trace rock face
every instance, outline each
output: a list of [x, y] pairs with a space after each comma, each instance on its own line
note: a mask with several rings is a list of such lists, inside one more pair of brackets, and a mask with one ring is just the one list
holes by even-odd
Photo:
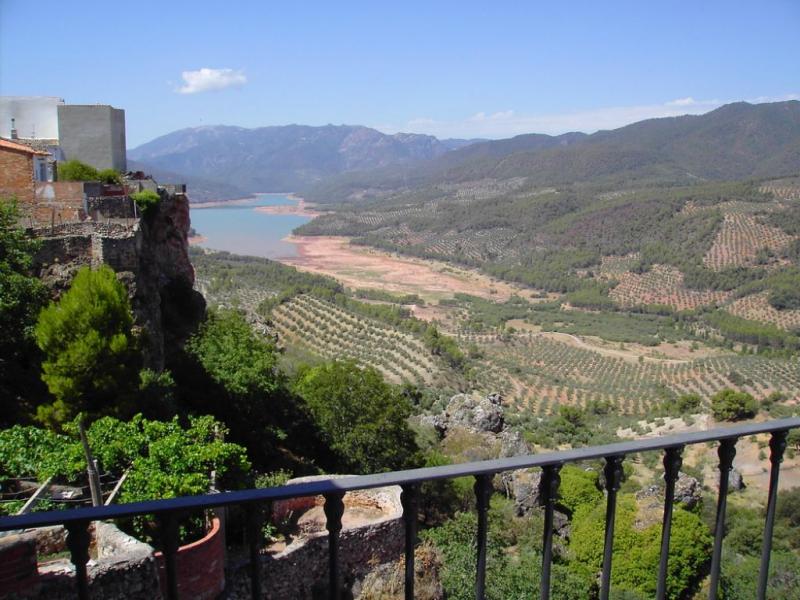
[[498, 394], [490, 394], [484, 398], [466, 394], [458, 394], [452, 397], [444, 413], [440, 416], [438, 429], [446, 430], [453, 427], [462, 427], [478, 433], [499, 433], [505, 428], [504, 412], [502, 406], [502, 397]]
[[[531, 449], [518, 432], [509, 428], [505, 422], [503, 399], [500, 394], [493, 393], [483, 397], [466, 394], [457, 394], [451, 398], [446, 408], [441, 414], [424, 417], [422, 421], [434, 427], [446, 445], [450, 439], [458, 439], [473, 438], [471, 447], [461, 452], [464, 460], [477, 460], [489, 458], [504, 458], [531, 454]], [[521, 516], [527, 514], [539, 505], [539, 484], [541, 472], [533, 470], [516, 470], [498, 475], [494, 481], [495, 488], [513, 498], [517, 514]], [[473, 447], [475, 443], [480, 444], [481, 456], [476, 456]]]
[[[735, 468], [732, 468], [729, 474], [728, 481], [728, 491], [734, 492], [743, 490], [746, 486], [743, 479], [741, 472]], [[714, 484], [715, 488], [719, 489], [720, 482], [719, 471], [715, 469]]]
[[189, 335], [204, 314], [205, 304], [202, 295], [193, 290], [194, 272], [188, 254], [189, 204], [185, 194], [171, 194], [162, 190], [157, 210], [146, 218], [112, 222], [79, 222], [31, 231], [43, 242], [34, 259], [34, 270], [56, 298], [68, 288], [76, 272], [83, 266], [109, 265], [128, 289], [137, 330], [144, 335], [144, 366], [159, 371], [163, 369], [166, 354]]

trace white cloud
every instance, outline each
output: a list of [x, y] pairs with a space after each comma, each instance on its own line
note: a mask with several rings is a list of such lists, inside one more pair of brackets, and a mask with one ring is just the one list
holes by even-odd
[[[460, 119], [447, 120], [419, 117], [412, 119], [401, 125], [378, 127], [389, 134], [399, 131], [423, 133], [443, 138], [504, 138], [527, 133], [541, 133], [555, 135], [571, 131], [582, 131], [588, 133], [605, 129], [613, 129], [642, 120], [655, 118], [674, 117], [689, 114], [703, 114], [729, 102], [717, 99], [699, 100], [692, 97], [686, 97], [665, 102], [661, 104], [608, 107], [565, 113], [534, 115], [524, 115], [511, 110], [490, 113], [482, 111]], [[798, 94], [787, 94], [779, 97], [763, 97], [747, 100], [752, 103], [771, 102], [798, 99]]]
[[176, 90], [179, 94], [192, 94], [210, 91], [220, 90], [231, 87], [239, 87], [243, 85], [248, 81], [242, 70], [202, 68], [194, 71], [183, 71], [181, 75], [183, 80], [184, 84]]
[[690, 106], [695, 104], [698, 102], [694, 98], [690, 97], [683, 98], [677, 99], [667, 103], [667, 105], [672, 106]]

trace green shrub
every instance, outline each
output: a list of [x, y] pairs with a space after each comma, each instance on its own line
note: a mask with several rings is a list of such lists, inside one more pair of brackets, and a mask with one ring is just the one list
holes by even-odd
[[58, 180], [63, 181], [101, 181], [100, 175], [97, 169], [78, 160], [73, 159], [59, 164], [57, 170]]
[[161, 199], [158, 193], [152, 190], [144, 190], [139, 192], [138, 192], [131, 195], [131, 199], [135, 202], [140, 212], [145, 216], [152, 214], [152, 213], [158, 205]]
[[101, 182], [107, 184], [114, 184], [118, 185], [122, 183], [122, 178], [119, 172], [114, 169], [111, 168], [107, 169], [103, 169], [98, 172], [98, 177]]
[[738, 392], [730, 388], [726, 388], [716, 393], [711, 399], [711, 403], [712, 413], [715, 419], [733, 421], [744, 419], [751, 418], [757, 413], [757, 403], [751, 394], [744, 392]]

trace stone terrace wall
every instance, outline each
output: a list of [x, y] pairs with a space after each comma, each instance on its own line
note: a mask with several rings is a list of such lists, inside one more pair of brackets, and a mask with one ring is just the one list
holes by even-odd
[[[345, 494], [345, 526], [340, 535], [340, 566], [345, 586], [350, 589], [378, 566], [397, 561], [404, 553], [404, 526], [400, 501], [400, 487], [390, 487]], [[261, 565], [264, 599], [281, 600], [327, 597], [328, 569], [328, 534], [324, 531], [298, 536], [280, 553], [261, 555]], [[231, 559], [228, 570], [228, 599], [250, 599], [250, 563], [243, 559], [236, 561]], [[355, 526], [347, 527], [347, 512], [351, 502], [357, 505], [359, 495], [372, 498], [381, 505], [384, 516], [371, 522]], [[280, 518], [288, 512], [307, 509], [316, 500], [312, 497], [298, 502], [284, 501], [275, 503], [273, 518]], [[292, 481], [312, 480], [318, 477], [308, 477]]]
[[[16, 574], [11, 582], [0, 579], [0, 598], [11, 600], [23, 599], [71, 600], [75, 598], [75, 573], [68, 559], [62, 558], [37, 564], [37, 552], [39, 556], [64, 551], [64, 530], [60, 527], [40, 529], [11, 537], [19, 540], [4, 538], [0, 544], [0, 573]], [[99, 522], [94, 525], [94, 540], [91, 559], [88, 566], [90, 597], [107, 600], [161, 600], [161, 596], [153, 548], [125, 534], [111, 524]]]

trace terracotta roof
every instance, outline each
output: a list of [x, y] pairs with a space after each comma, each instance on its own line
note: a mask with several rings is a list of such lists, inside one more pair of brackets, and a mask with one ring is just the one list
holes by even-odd
[[6, 139], [0, 138], [0, 148], [18, 151], [29, 154], [46, 156], [50, 155], [46, 152], [32, 149], [31, 147], [8, 140]]

